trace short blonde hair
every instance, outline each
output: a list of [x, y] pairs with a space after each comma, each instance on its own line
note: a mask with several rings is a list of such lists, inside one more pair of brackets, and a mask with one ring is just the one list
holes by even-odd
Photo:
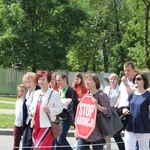
[[118, 80], [119, 79], [117, 74], [113, 73], [109, 76], [108, 80], [109, 79], [112, 77], [114, 77]]
[[21, 84], [17, 86], [17, 98], [20, 98], [18, 94], [20, 88], [24, 88], [26, 91], [26, 86], [25, 88], [24, 84]]
[[25, 89], [27, 88], [23, 85], [25, 84], [21, 84], [17, 86], [17, 90], [19, 90], [19, 88], [25, 88]]
[[36, 83], [36, 79], [35, 81], [36, 77], [36, 74], [33, 72], [27, 72], [24, 76], [23, 74], [22, 81], [24, 84], [25, 82], [28, 78], [32, 78], [35, 83]]

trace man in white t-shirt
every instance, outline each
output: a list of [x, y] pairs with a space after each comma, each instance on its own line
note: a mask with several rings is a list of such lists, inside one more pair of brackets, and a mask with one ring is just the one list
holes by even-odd
[[[135, 87], [132, 81], [134, 77], [135, 73], [135, 68], [133, 63], [131, 62], [126, 62], [123, 67], [124, 71], [124, 76], [120, 79], [122, 80], [119, 88], [120, 94], [120, 96], [117, 103], [118, 108], [122, 107], [123, 106], [127, 106], [128, 104], [128, 95], [134, 91], [135, 89]], [[125, 148], [123, 140], [121, 136], [121, 134], [122, 130], [118, 132], [114, 135], [113, 136], [118, 146], [119, 150], [125, 150]]]
[[125, 75], [120, 79], [122, 80], [119, 88], [120, 94], [120, 96], [118, 102], [118, 108], [123, 106], [127, 106], [128, 104], [128, 100], [127, 102], [128, 96], [128, 95], [134, 91], [135, 90], [135, 86], [132, 81], [134, 77], [135, 73], [135, 68], [133, 63], [131, 62], [126, 62], [124, 65], [124, 73]]

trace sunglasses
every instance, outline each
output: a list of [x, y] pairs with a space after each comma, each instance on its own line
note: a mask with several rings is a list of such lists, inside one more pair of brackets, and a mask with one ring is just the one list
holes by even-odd
[[138, 81], [144, 80], [140, 77], [138, 77], [136, 78], [134, 79]]

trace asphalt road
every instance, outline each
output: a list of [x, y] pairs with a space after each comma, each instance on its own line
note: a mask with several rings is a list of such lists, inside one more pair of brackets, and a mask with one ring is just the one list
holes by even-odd
[[[7, 135], [0, 135], [0, 150], [12, 150], [13, 144], [13, 136]], [[73, 146], [76, 141], [77, 140], [73, 137], [68, 137], [68, 140], [71, 146], [72, 145]], [[20, 146], [21, 148], [21, 145]]]
[[[0, 150], [12, 150], [13, 142], [13, 136], [9, 135], [0, 135]], [[67, 137], [68, 140], [71, 146], [73, 147], [74, 143], [75, 145], [76, 139], [75, 137], [74, 137]], [[113, 139], [111, 137], [111, 150], [118, 150], [117, 146]], [[75, 148], [73, 149], [75, 150]], [[21, 145], [20, 146], [21, 148]]]

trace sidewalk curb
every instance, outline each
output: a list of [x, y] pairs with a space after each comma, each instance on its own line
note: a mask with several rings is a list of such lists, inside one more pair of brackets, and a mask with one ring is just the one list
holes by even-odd
[[8, 135], [12, 136], [13, 134], [13, 129], [5, 128], [7, 129], [3, 128], [0, 128], [0, 135]]
[[[11, 128], [0, 128], [0, 135], [14, 136], [13, 135], [13, 129]], [[74, 130], [69, 130], [67, 136], [68, 137], [74, 137]], [[122, 131], [121, 136], [124, 137], [124, 132], [123, 133]]]

